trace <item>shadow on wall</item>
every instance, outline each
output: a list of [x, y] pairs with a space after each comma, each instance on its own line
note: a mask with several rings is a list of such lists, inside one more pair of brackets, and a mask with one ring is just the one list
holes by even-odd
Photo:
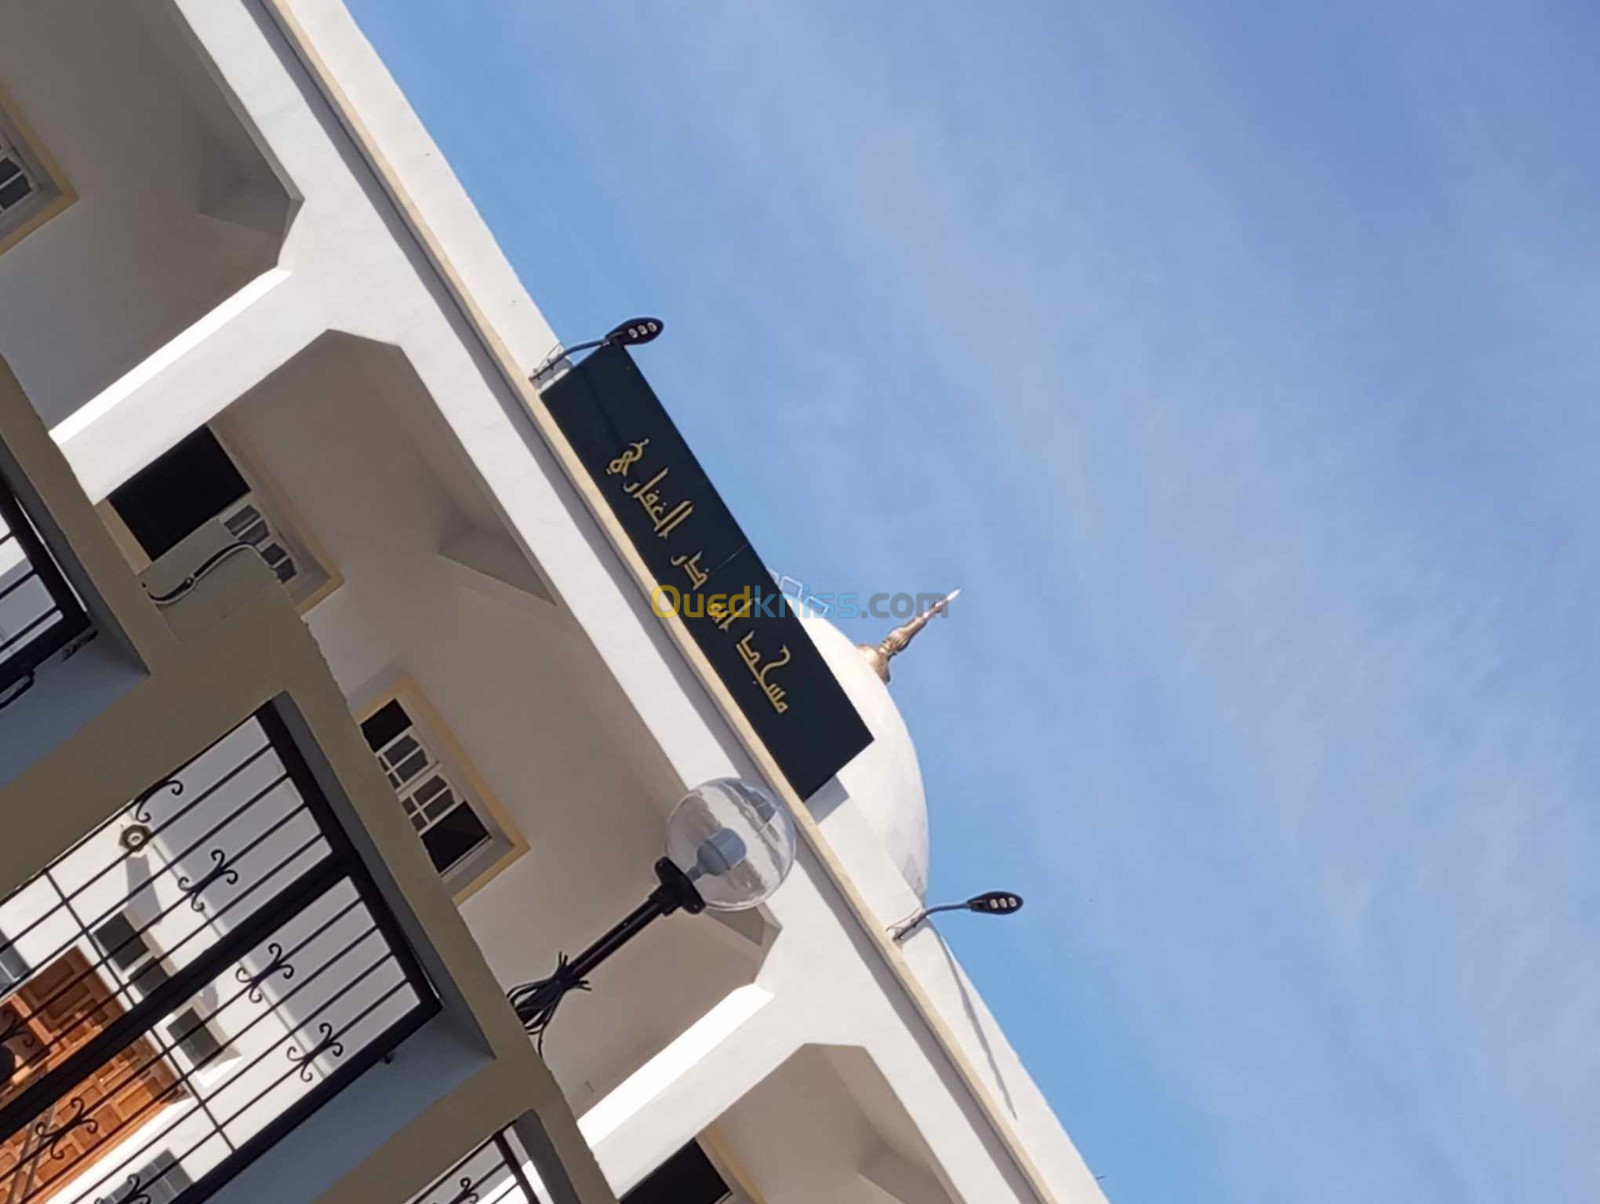
[[802, 1048], [728, 1110], [703, 1135], [703, 1142], [755, 1197], [769, 1204], [810, 1204], [823, 1199], [833, 1204], [883, 1204], [885, 1198], [925, 1204], [951, 1204], [960, 1198], [943, 1175], [932, 1150], [881, 1070], [866, 1051], [855, 1047], [809, 1046]]
[[48, 426], [57, 424], [276, 262], [294, 211], [293, 198], [216, 80], [168, 0], [53, 0], [48, 4], [0, 0], [0, 133], [26, 141], [39, 182], [71, 202], [0, 254], [0, 346]]

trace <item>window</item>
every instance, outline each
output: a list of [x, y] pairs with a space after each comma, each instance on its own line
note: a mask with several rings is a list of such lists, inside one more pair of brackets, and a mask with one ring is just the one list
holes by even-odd
[[193, 1183], [170, 1151], [163, 1150], [132, 1172], [120, 1187], [103, 1197], [104, 1204], [168, 1204], [178, 1198]]
[[235, 538], [255, 547], [280, 581], [287, 585], [296, 578], [300, 570], [293, 555], [286, 546], [287, 541], [280, 537], [270, 522], [257, 507], [253, 498], [248, 494], [221, 517], [224, 525]]
[[150, 943], [147, 935], [139, 932], [130, 921], [126, 913], [118, 913], [94, 930], [92, 939], [105, 957], [131, 985], [136, 986], [142, 996], [147, 996], [170, 977]]
[[224, 1047], [196, 1009], [191, 1008], [184, 1011], [166, 1025], [167, 1036], [174, 1046], [183, 1053], [192, 1067], [210, 1066], [224, 1053]]
[[53, 177], [42, 156], [38, 154], [25, 136], [21, 122], [13, 118], [0, 97], [0, 250], [22, 236], [61, 209], [70, 198]]
[[[125, 911], [115, 915], [93, 931], [92, 939], [106, 959], [130, 985], [137, 989], [139, 998], [150, 997], [170, 976], [149, 932], [136, 929]], [[224, 1050], [221, 1043], [197, 1010], [190, 1007], [164, 1027], [173, 1048], [182, 1051], [192, 1068], [213, 1065]]]
[[457, 890], [483, 876], [487, 870], [521, 848], [507, 837], [505, 827], [497, 822], [482, 790], [476, 787], [463, 759], [440, 724], [414, 696], [406, 702], [394, 697], [382, 705], [361, 724], [363, 734], [376, 755], [411, 824], [420, 837], [436, 870]]
[[676, 1153], [620, 1199], [622, 1204], [718, 1204], [732, 1199], [732, 1191], [697, 1142], [692, 1142]]
[[10, 214], [25, 205], [28, 199], [37, 195], [38, 190], [20, 154], [0, 132], [0, 215]]
[[251, 485], [238, 463], [210, 429], [203, 426], [110, 494], [109, 504], [145, 556], [154, 561], [211, 520], [220, 520], [233, 538], [254, 547], [297, 602], [308, 605], [320, 597], [331, 580], [327, 571], [282, 518], [283, 508], [268, 498], [266, 490]]

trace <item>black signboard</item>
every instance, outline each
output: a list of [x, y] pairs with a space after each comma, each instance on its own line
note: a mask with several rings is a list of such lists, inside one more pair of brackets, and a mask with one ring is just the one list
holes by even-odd
[[872, 741], [871, 736], [832, 673], [625, 348], [614, 345], [601, 348], [542, 392], [545, 404], [654, 577], [651, 605], [658, 615], [678, 613], [705, 655], [798, 794], [807, 798]]

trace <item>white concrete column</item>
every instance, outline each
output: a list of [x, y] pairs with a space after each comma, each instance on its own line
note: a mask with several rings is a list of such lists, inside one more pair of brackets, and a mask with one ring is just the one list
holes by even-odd
[[326, 327], [322, 302], [327, 290], [314, 281], [282, 269], [272, 269], [240, 290], [58, 424], [51, 432], [92, 501], [96, 502], [186, 435], [201, 426], [313, 341]]
[[783, 1063], [803, 1043], [790, 1016], [774, 995], [755, 983], [738, 988], [581, 1117], [578, 1124], [612, 1186], [620, 1195], [688, 1142]]

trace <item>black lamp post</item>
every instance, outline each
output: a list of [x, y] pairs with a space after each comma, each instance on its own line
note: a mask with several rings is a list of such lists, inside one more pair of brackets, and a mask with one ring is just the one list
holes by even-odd
[[641, 345], [653, 341], [663, 332], [664, 324], [660, 318], [642, 316], [629, 319], [613, 328], [600, 338], [580, 343], [569, 348], [558, 345], [540, 364], [529, 378], [536, 385], [563, 360], [581, 351], [592, 350], [612, 344], [631, 346]]
[[588, 975], [656, 919], [681, 910], [693, 915], [706, 910], [741, 911], [763, 904], [785, 879], [794, 862], [796, 837], [791, 816], [761, 788], [740, 779], [718, 779], [700, 785], [681, 799], [667, 821], [666, 855], [655, 862], [656, 887], [641, 905], [572, 960], [559, 954], [556, 971], [548, 978], [513, 988], [507, 996], [524, 1028], [541, 1043], [561, 1000], [571, 990], [589, 990]]
[[922, 909], [914, 917], [893, 929], [891, 935], [898, 942], [907, 936], [931, 916], [938, 913], [958, 910], [991, 915], [1011, 915], [1023, 907], [1023, 898], [1014, 892], [994, 891], [978, 895], [964, 901]]

